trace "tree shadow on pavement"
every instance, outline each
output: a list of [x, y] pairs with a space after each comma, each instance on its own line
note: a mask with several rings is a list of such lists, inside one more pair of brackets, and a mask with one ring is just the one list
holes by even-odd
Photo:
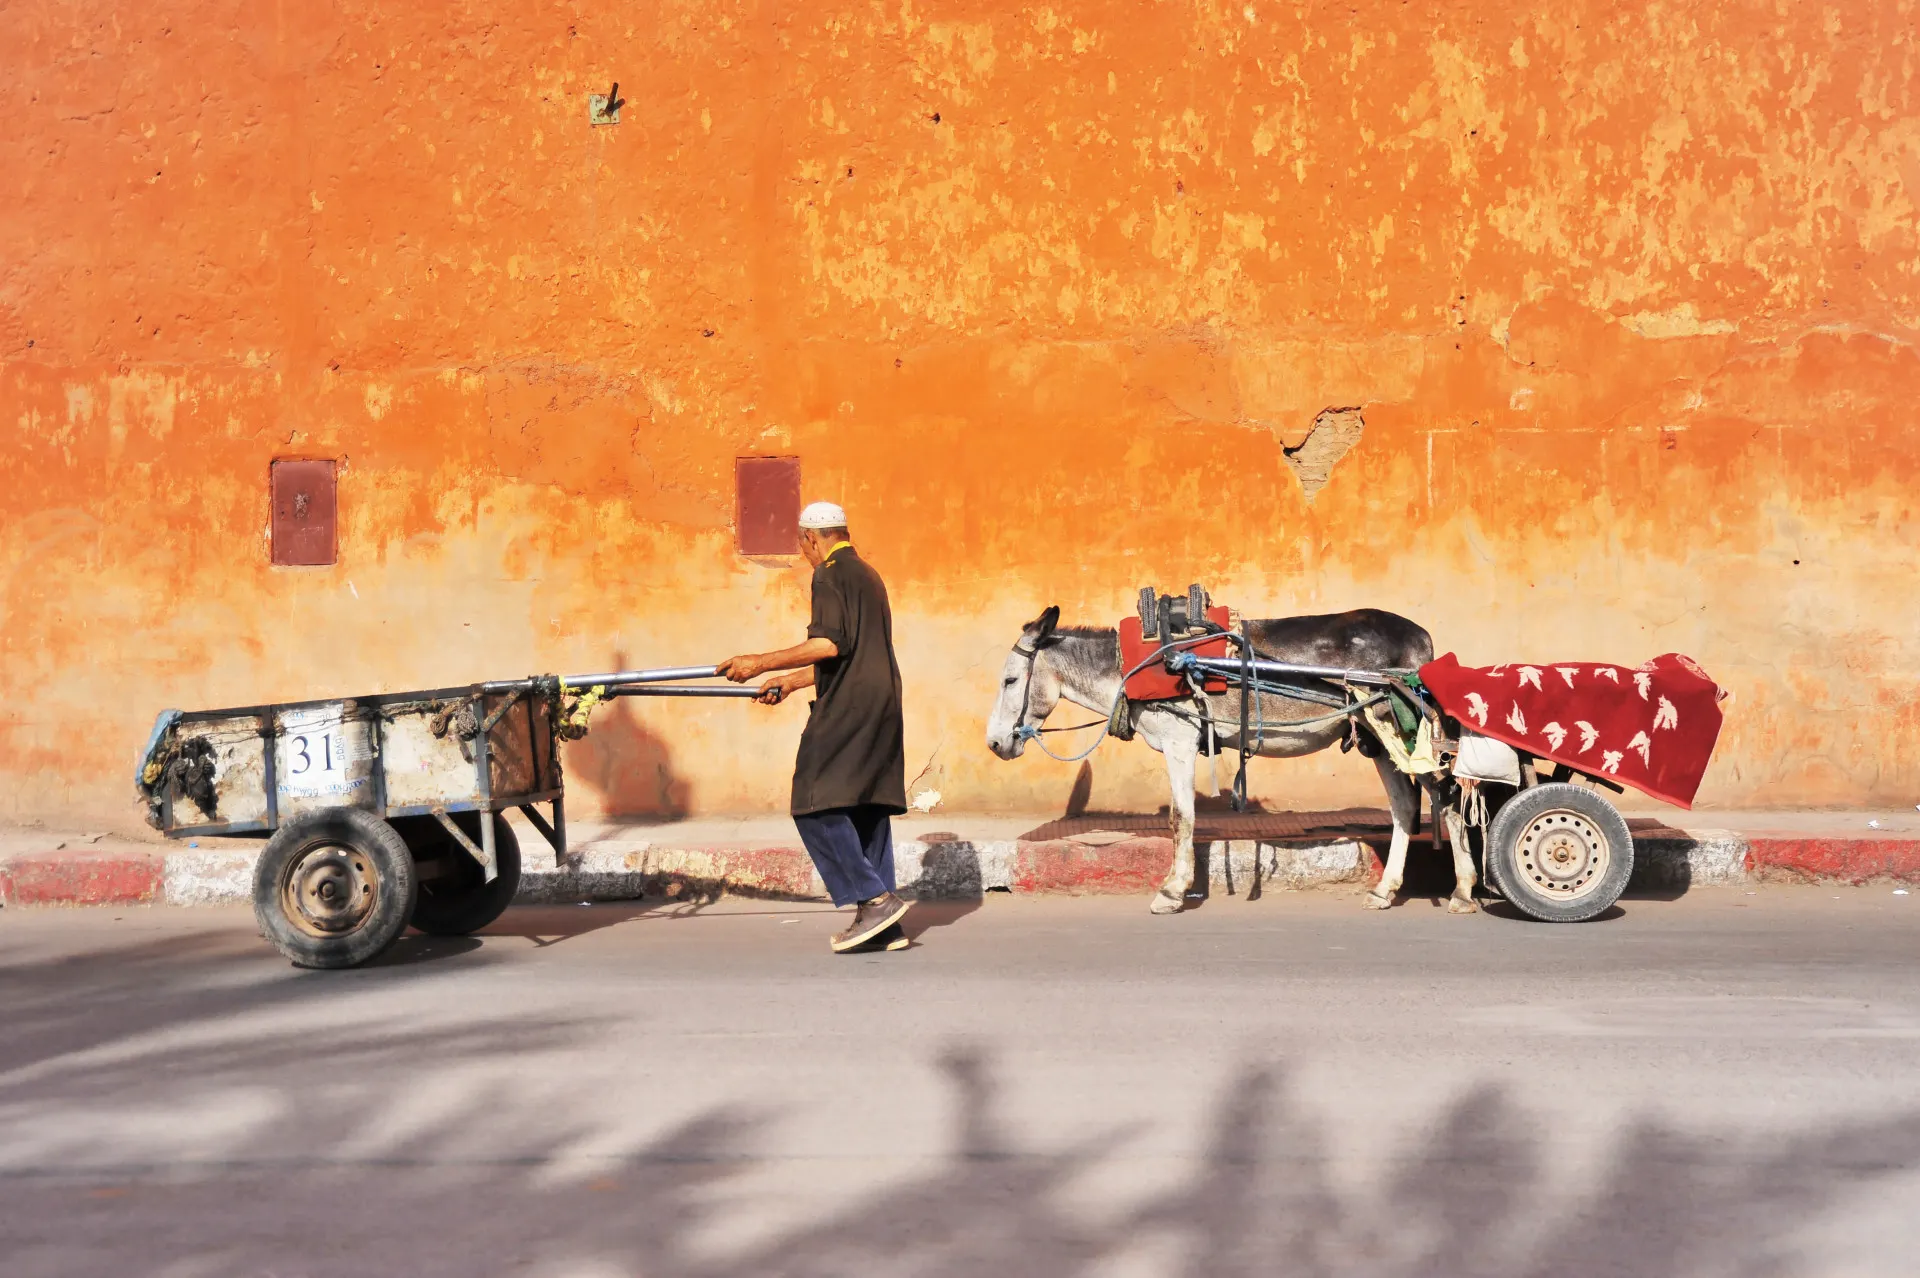
[[[768, 1232], [748, 1185], [783, 1159], [762, 1153], [782, 1116], [760, 1100], [701, 1107], [676, 1117], [671, 1096], [651, 1098], [663, 1117], [647, 1138], [609, 1146], [607, 1112], [552, 1104], [569, 1086], [551, 1071], [558, 1054], [603, 1031], [588, 1018], [466, 1015], [440, 1024], [332, 1006], [346, 983], [291, 977], [187, 989], [214, 951], [192, 938], [166, 955], [183, 973], [164, 987], [122, 965], [144, 953], [128, 946], [61, 974], [67, 1001], [30, 1000], [0, 1076], [0, 1249], [11, 1276], [111, 1272], [191, 1273], [199, 1278], [411, 1274], [645, 1274], [653, 1278], [1092, 1275], [1116, 1269], [1222, 1278], [1288, 1275], [1482, 1276], [1772, 1274], [1790, 1265], [1793, 1231], [1853, 1189], [1920, 1166], [1920, 1110], [1769, 1133], [1669, 1125], [1649, 1115], [1617, 1131], [1607, 1163], [1585, 1189], [1541, 1190], [1556, 1162], [1551, 1119], [1489, 1083], [1443, 1106], [1367, 1184], [1334, 1175], [1335, 1120], [1292, 1099], [1281, 1070], [1248, 1065], [1217, 1094], [1199, 1152], [1159, 1195], [1090, 1210], [1070, 1191], [1086, 1178], [1127, 1163], [1143, 1125], [1114, 1122], [1057, 1147], [1026, 1136], [997, 1112], [1002, 1089], [984, 1050], [960, 1045], [934, 1057], [953, 1098], [954, 1128], [945, 1150], [892, 1150], [901, 1170], [885, 1187]], [[297, 1013], [308, 1034], [248, 1021], [274, 1010]], [[358, 973], [361, 988], [410, 974]], [[836, 1174], [833, 1156], [808, 1175]], [[172, 1114], [164, 1131], [142, 1115]]]
[[303, 974], [283, 965], [277, 979], [244, 984], [214, 979], [233, 971], [236, 961], [260, 951], [259, 939], [230, 928], [218, 928], [105, 947], [36, 964], [0, 964], [0, 1009], [4, 1009], [4, 1024], [0, 1031], [0, 1078], [50, 1058], [80, 1053], [186, 1022], [275, 1005], [290, 998], [319, 996], [319, 989], [295, 990]]

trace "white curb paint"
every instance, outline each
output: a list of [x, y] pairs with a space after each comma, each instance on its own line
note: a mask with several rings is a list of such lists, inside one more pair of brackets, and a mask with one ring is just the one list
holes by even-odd
[[1251, 895], [1266, 888], [1292, 889], [1349, 881], [1360, 876], [1367, 864], [1366, 848], [1359, 840], [1339, 840], [1328, 844], [1303, 845], [1241, 840], [1210, 842], [1206, 848], [1209, 885], [1230, 895]]
[[251, 903], [254, 868], [259, 855], [257, 851], [184, 851], [167, 853], [164, 859], [162, 879], [162, 899], [165, 904], [178, 906]]
[[1739, 883], [1745, 881], [1749, 839], [1735, 832], [1722, 830], [1685, 831], [1684, 839], [1645, 838], [1635, 839], [1635, 864], [1630, 889], [1666, 888], [1683, 889], [1699, 885]]
[[918, 840], [903, 840], [895, 843], [895, 877], [902, 891], [921, 898], [972, 897], [988, 890], [1011, 888], [1016, 863], [1017, 841], [1010, 840], [975, 842], [955, 840], [930, 843]]

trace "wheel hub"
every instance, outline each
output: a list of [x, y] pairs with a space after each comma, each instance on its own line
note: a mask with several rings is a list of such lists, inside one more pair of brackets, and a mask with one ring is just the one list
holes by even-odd
[[366, 922], [379, 898], [380, 876], [369, 858], [349, 847], [335, 844], [323, 844], [307, 849], [290, 862], [282, 889], [285, 916], [310, 935], [329, 938], [354, 931]]
[[1609, 840], [1590, 820], [1576, 812], [1559, 808], [1539, 815], [1521, 834], [1518, 845], [1520, 868], [1537, 889], [1561, 899], [1577, 899], [1596, 889], [1604, 878], [1612, 857]]

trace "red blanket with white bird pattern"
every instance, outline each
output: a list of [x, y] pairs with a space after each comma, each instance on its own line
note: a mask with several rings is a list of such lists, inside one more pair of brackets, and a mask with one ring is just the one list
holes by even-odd
[[1419, 675], [1446, 713], [1458, 720], [1462, 727], [1594, 776], [1626, 785], [1689, 809], [1722, 727], [1721, 690], [1695, 662], [1680, 654], [1664, 654], [1636, 668], [1583, 662], [1502, 665], [1488, 668], [1463, 668], [1451, 652], [1421, 667]]

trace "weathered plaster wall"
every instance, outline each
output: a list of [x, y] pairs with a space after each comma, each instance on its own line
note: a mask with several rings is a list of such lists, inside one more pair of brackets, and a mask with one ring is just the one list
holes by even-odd
[[[1723, 805], [1920, 799], [1920, 608], [1914, 594], [1920, 151], [1914, 4], [1548, 0], [1522, 10], [1468, 3], [654, 4], [16, 3], [0, 8], [0, 172], [0, 690], [0, 818], [128, 822], [132, 760], [155, 710], [420, 686], [539, 670], [704, 660], [793, 638], [804, 616], [805, 572], [731, 553], [732, 458], [752, 451], [802, 455], [808, 494], [843, 500], [894, 590], [914, 756], [956, 806], [1060, 805], [1074, 772], [1038, 759], [1000, 765], [979, 743], [994, 676], [1017, 622], [1058, 601], [1072, 620], [1111, 621], [1141, 584], [1201, 581], [1250, 614], [1376, 605], [1407, 612], [1468, 661], [1693, 653], [1738, 696], [1702, 800]], [[777, 808], [801, 712], [651, 704], [617, 711], [571, 757], [579, 797], [625, 811]], [[265, 539], [267, 463], [286, 454], [342, 457], [342, 556], [337, 569], [270, 569]], [[1360, 405], [1366, 430], [1310, 503], [1283, 456], [1325, 408]], [[1370, 770], [1337, 757], [1262, 768], [1261, 789], [1281, 802], [1337, 802], [1372, 794]], [[1095, 762], [1096, 806], [1162, 802], [1142, 748], [1109, 748]], [[619, 81], [622, 124], [589, 129], [584, 98]]]

